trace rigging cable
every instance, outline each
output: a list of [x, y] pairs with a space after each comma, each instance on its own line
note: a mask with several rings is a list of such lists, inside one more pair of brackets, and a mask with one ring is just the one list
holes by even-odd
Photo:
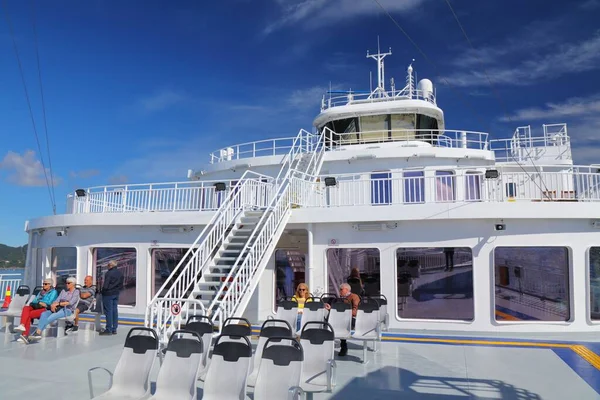
[[[467, 42], [473, 51], [475, 56], [479, 59], [483, 71], [491, 89], [494, 95], [498, 101], [506, 117], [511, 124], [516, 124], [511, 117], [505, 104], [502, 98], [497, 91], [490, 78], [485, 67], [483, 60], [477, 56], [477, 52], [453, 8], [449, 0], [444, 0], [448, 6], [456, 21], [461, 31]], [[541, 173], [537, 166], [532, 158], [529, 159], [536, 172], [539, 176], [541, 182], [545, 189], [543, 192], [549, 200], [550, 199], [547, 186], [546, 186]], [[513, 157], [514, 161], [524, 170], [525, 170], [521, 165], [517, 159]], [[541, 187], [537, 187], [541, 190]]]
[[38, 76], [41, 98], [44, 126], [46, 142], [51, 186], [52, 190], [53, 208], [53, 213], [56, 214], [56, 207], [55, 184], [52, 165], [51, 158], [47, 123], [45, 101], [42, 79], [40, 58], [39, 53], [38, 38], [36, 24], [36, 19], [34, 3], [35, 0], [31, 0], [32, 23], [33, 27], [36, 57], [37, 60]]
[[[452, 90], [456, 93], [464, 104], [467, 104], [475, 116], [481, 121], [483, 121], [479, 115], [470, 104], [463, 98], [461, 93], [457, 90], [455, 90], [448, 80], [440, 74], [440, 72], [437, 66], [424, 52], [401, 26], [385, 7], [381, 4], [379, 0], [373, 0], [404, 35], [423, 57], [427, 61], [432, 65], [435, 70], [441, 77], [441, 80]], [[525, 168], [516, 159], [514, 160], [521, 169], [526, 173], [529, 178], [540, 190], [544, 195], [550, 199], [549, 195], [542, 188]], [[547, 188], [542, 179], [542, 181], [547, 192]], [[541, 180], [541, 175], [538, 171], [538, 173]]]
[[40, 152], [40, 158], [49, 194], [52, 207], [55, 211], [55, 205], [45, 165], [41, 148], [34, 117], [23, 71], [21, 60], [19, 54], [11, 21], [6, 0], [3, 0], [2, 4], [5, 14], [5, 18], [9, 28], [14, 50], [18, 65], [21, 79], [24, 91], [28, 106], [31, 121], [39, 152]]

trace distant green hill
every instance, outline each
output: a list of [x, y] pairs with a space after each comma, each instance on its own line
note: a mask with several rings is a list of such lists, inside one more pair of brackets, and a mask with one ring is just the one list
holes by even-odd
[[25, 260], [27, 249], [27, 245], [19, 247], [11, 247], [0, 243], [0, 268], [23, 268], [25, 264]]

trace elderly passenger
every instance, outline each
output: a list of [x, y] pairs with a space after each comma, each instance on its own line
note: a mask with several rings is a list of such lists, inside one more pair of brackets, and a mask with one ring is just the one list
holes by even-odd
[[[345, 303], [351, 304], [352, 310], [352, 314], [351, 329], [355, 328], [356, 317], [360, 300], [359, 296], [351, 292], [351, 288], [349, 284], [344, 283], [340, 285], [339, 291], [340, 297]], [[348, 351], [347, 342], [346, 340], [341, 340], [341, 345], [340, 352], [337, 354], [341, 357], [346, 356]], [[328, 310], [332, 309], [330, 305], [326, 303], [324, 307]]]
[[79, 300], [79, 290], [75, 289], [76, 280], [73, 276], [66, 279], [67, 289], [63, 290], [56, 301], [52, 303], [49, 310], [42, 313], [36, 332], [29, 337], [29, 341], [37, 341], [41, 339], [42, 333], [47, 326], [56, 320], [69, 316], [73, 313], [76, 305]]
[[20, 319], [20, 325], [14, 330], [22, 333], [18, 340], [19, 342], [28, 343], [28, 338], [30, 331], [31, 321], [40, 317], [56, 299], [58, 295], [57, 291], [52, 286], [52, 279], [44, 279], [42, 285], [42, 289], [30, 303], [28, 306], [23, 307]]
[[74, 324], [67, 323], [67, 327], [65, 329], [66, 332], [78, 332], [79, 318], [80, 313], [84, 313], [89, 310], [92, 304], [96, 294], [96, 289], [93, 285], [93, 280], [92, 276], [87, 275], [84, 279], [84, 286], [79, 289], [80, 300], [75, 310], [75, 315]]

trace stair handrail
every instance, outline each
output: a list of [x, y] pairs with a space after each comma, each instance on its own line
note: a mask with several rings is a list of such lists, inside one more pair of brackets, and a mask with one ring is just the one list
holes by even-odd
[[[291, 177], [297, 172], [306, 173], [292, 168], [292, 164], [295, 160], [298, 153], [302, 153], [302, 147], [298, 152], [293, 145], [292, 148], [284, 160], [278, 178], [280, 177], [283, 170], [289, 164], [286, 173], [279, 186], [277, 178], [275, 185], [279, 187], [276, 194], [256, 225], [244, 247], [235, 261], [232, 268], [217, 292], [208, 308], [209, 312], [216, 309], [216, 313], [212, 315], [214, 324], [219, 319], [224, 319], [230, 316], [232, 308], [237, 306], [237, 302], [247, 291], [247, 285], [243, 284], [242, 289], [238, 291], [238, 282], [241, 278], [238, 272], [244, 269], [248, 269], [249, 260], [257, 256], [259, 262], [264, 255], [262, 251], [255, 251], [259, 244], [264, 241], [262, 249], [266, 249], [269, 245], [273, 235], [279, 226], [286, 212], [290, 210], [291, 203], [290, 199]], [[314, 168], [320, 167], [322, 160], [322, 154], [324, 150], [324, 131], [320, 134], [313, 134], [300, 130], [296, 140], [301, 139], [302, 134], [306, 133], [307, 148], [313, 153], [307, 168], [311, 166], [314, 160], [318, 157]], [[254, 271], [250, 271], [245, 277], [246, 281], [251, 280]], [[313, 149], [312, 140], [316, 137], [317, 141], [315, 147], [320, 150]], [[233, 306], [229, 300], [232, 292], [236, 296], [233, 300]], [[226, 286], [233, 288], [224, 294]], [[254, 237], [257, 237], [253, 244], [249, 247]], [[262, 229], [272, 225], [271, 229]], [[274, 225], [273, 220], [277, 221]]]
[[[234, 200], [242, 198], [245, 193], [245, 188], [257, 182], [258, 186], [263, 186], [272, 185], [273, 177], [257, 173], [253, 171], [247, 170], [236, 184], [230, 191], [218, 209], [185, 254], [167, 279], [156, 293], [153, 299], [168, 297], [178, 286], [179, 281], [185, 277], [185, 274], [181, 274], [182, 266], [191, 264], [201, 251], [202, 249], [198, 244], [206, 238], [208, 238], [218, 228], [220, 220], [224, 218], [229, 207], [237, 204], [241, 207], [243, 206], [242, 202], [237, 202]], [[211, 254], [213, 251], [205, 251], [213, 249], [205, 249], [204, 254]], [[202, 270], [207, 260], [202, 260], [201, 266]], [[256, 178], [248, 178], [253, 175]], [[259, 180], [267, 180], [267, 182], [263, 182]], [[189, 260], [186, 259], [191, 255]], [[215, 243], [220, 243], [216, 240]]]

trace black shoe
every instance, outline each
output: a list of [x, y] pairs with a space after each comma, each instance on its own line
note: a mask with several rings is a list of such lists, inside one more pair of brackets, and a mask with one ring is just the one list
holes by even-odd
[[112, 334], [112, 335], [116, 335], [117, 333], [117, 331], [113, 331]]
[[100, 335], [106, 336], [107, 335], [112, 335], [112, 333], [111, 332], [106, 330], [102, 330], [99, 334]]
[[65, 330], [68, 332], [76, 332], [78, 331], [78, 327], [77, 325], [73, 325], [69, 327]]
[[348, 351], [347, 348], [343, 348], [339, 351], [338, 356], [342, 357], [346, 356]]

